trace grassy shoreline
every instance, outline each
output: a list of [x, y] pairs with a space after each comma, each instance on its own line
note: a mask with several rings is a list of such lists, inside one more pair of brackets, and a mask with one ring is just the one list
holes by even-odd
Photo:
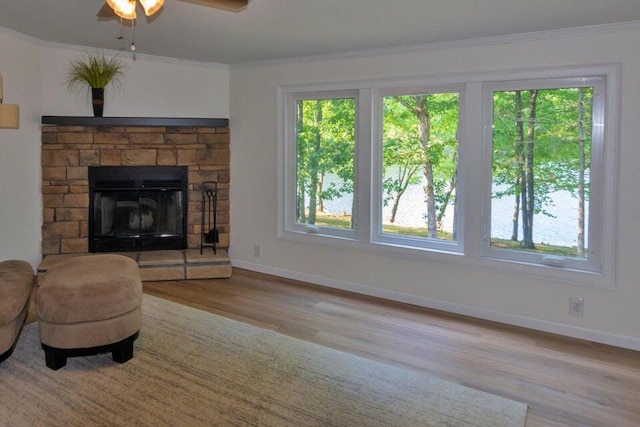
[[[543, 254], [573, 257], [577, 257], [577, 249], [575, 246], [571, 247], [536, 243], [536, 249], [526, 249], [522, 248], [520, 242], [507, 239], [500, 239], [492, 238], [491, 246], [497, 248], [531, 252]], [[331, 215], [319, 212], [316, 215], [316, 225], [342, 229], [351, 229], [351, 215]], [[426, 228], [420, 228], [384, 223], [382, 228], [384, 233], [421, 238], [427, 238], [427, 232]], [[452, 233], [441, 230], [438, 234], [438, 239], [443, 240], [452, 240]]]

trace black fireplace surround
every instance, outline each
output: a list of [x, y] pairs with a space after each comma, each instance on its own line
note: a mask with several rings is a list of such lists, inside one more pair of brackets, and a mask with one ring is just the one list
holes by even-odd
[[188, 167], [162, 166], [103, 166], [89, 168], [89, 252], [107, 252], [175, 249], [185, 249], [187, 244]]

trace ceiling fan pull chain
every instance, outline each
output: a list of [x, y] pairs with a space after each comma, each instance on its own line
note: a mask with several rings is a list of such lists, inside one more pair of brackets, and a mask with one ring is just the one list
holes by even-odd
[[120, 23], [120, 32], [119, 36], [115, 37], [119, 40], [123, 40], [124, 39], [123, 32], [123, 18], [120, 17], [119, 19]]

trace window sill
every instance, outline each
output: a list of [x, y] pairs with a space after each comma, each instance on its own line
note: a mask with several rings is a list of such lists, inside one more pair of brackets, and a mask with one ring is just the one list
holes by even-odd
[[458, 268], [481, 270], [503, 274], [512, 274], [520, 278], [525, 277], [555, 282], [608, 289], [615, 289], [615, 276], [611, 274], [572, 269], [492, 257], [466, 255], [462, 252], [450, 250], [416, 247], [412, 247], [386, 242], [366, 242], [358, 240], [325, 234], [319, 234], [287, 230], [278, 234], [281, 240], [345, 250], [349, 250], [366, 254], [372, 254], [385, 257], [392, 257], [405, 260], [423, 262], [445, 263]]

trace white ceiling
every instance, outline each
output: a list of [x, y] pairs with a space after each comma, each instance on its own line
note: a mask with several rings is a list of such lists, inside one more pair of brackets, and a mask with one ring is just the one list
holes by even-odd
[[[193, 60], [230, 64], [401, 46], [605, 24], [640, 20], [640, 0], [317, 0], [251, 0], [247, 9], [239, 13], [227, 12], [177, 0], [166, 0], [163, 10], [151, 19], [140, 18], [135, 30], [135, 40], [138, 53]], [[124, 40], [118, 40], [121, 30], [118, 20], [96, 17], [105, 0], [0, 0], [0, 26], [46, 41], [76, 45], [128, 51], [131, 37], [130, 26], [123, 29]]]

